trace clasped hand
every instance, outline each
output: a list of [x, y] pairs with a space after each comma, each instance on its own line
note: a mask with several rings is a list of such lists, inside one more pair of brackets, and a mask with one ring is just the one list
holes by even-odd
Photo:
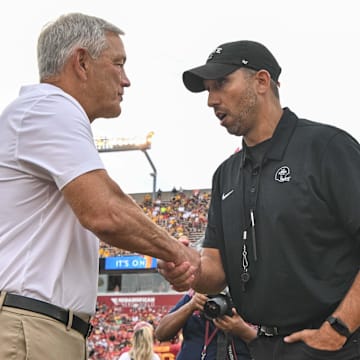
[[158, 260], [157, 268], [159, 273], [169, 282], [174, 290], [179, 291], [185, 291], [190, 289], [197, 278], [199, 276], [201, 263], [200, 258], [199, 252], [192, 248], [187, 247], [184, 243], [184, 251], [181, 257], [183, 260], [177, 263], [173, 262], [167, 262], [162, 260]]

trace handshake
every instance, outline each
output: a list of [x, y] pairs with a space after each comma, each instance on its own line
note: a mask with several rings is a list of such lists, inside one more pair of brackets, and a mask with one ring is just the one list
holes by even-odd
[[220, 293], [226, 286], [226, 281], [219, 250], [214, 248], [201, 248], [199, 251], [189, 246], [190, 243], [188, 237], [182, 237], [178, 240], [183, 244], [180, 248], [176, 261], [170, 261], [158, 260], [158, 271], [171, 285], [174, 290], [181, 292], [189, 290], [191, 288], [198, 292], [212, 294]]
[[160, 274], [171, 284], [173, 289], [180, 292], [188, 290], [191, 288], [198, 277], [200, 272], [201, 262], [201, 257], [199, 252], [193, 248], [189, 246], [190, 242], [186, 236], [182, 236], [179, 240], [183, 245], [183, 248], [182, 248], [178, 258], [179, 260], [175, 262], [171, 262], [158, 259], [157, 265], [157, 269]]

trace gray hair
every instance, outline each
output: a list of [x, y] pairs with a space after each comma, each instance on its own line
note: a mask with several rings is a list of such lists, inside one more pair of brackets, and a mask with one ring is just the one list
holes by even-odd
[[86, 15], [79, 13], [72, 13], [61, 16], [53, 22], [46, 24], [43, 29], [38, 38], [37, 51], [38, 64], [40, 80], [43, 80], [60, 72], [68, 59], [77, 48], [83, 48], [87, 50], [92, 58], [96, 59], [107, 46], [106, 32], [110, 32], [119, 35], [124, 35], [124, 32], [116, 26], [100, 18]]

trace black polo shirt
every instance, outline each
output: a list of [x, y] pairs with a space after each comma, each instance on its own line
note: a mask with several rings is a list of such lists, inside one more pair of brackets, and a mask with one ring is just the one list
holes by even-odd
[[[203, 246], [220, 250], [229, 287], [238, 311], [251, 323], [272, 326], [293, 326], [325, 319], [337, 306], [351, 285], [359, 270], [360, 248], [360, 148], [357, 141], [341, 129], [299, 118], [286, 107], [281, 119], [268, 146], [261, 166], [257, 167], [249, 160], [245, 149], [234, 154], [219, 166], [213, 177], [212, 196], [205, 239]], [[257, 258], [256, 262], [250, 231], [247, 243], [250, 279], [244, 292], [241, 286], [243, 231], [250, 226], [249, 208], [254, 208]]]

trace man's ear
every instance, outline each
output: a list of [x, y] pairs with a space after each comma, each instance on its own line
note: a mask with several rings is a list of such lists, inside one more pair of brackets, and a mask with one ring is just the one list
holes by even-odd
[[86, 79], [88, 75], [89, 63], [90, 58], [89, 54], [85, 49], [81, 48], [77, 49], [76, 49], [73, 55], [73, 65], [75, 73], [82, 79]]
[[266, 70], [259, 70], [256, 74], [256, 78], [258, 86], [258, 91], [262, 93], [263, 93], [268, 89], [270, 88], [271, 81], [271, 77], [268, 71]]

